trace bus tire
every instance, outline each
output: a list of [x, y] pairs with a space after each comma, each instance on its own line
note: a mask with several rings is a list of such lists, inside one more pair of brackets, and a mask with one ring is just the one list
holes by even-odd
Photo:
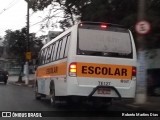
[[41, 96], [38, 92], [38, 85], [36, 81], [35, 88], [35, 98], [36, 100], [40, 100], [41, 98]]
[[50, 102], [52, 107], [55, 107], [56, 103], [55, 90], [55, 86], [53, 81], [51, 81], [50, 86]]

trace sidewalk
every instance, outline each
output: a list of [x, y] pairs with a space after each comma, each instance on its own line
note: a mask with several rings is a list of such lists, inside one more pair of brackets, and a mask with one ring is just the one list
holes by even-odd
[[9, 84], [13, 84], [19, 86], [23, 86], [34, 87], [34, 74], [30, 74], [29, 77], [28, 85], [25, 84], [25, 77], [22, 77], [22, 82], [18, 82], [18, 80], [19, 76], [15, 75], [13, 75], [8, 77], [8, 82]]
[[117, 105], [121, 106], [125, 106], [125, 107], [135, 111], [159, 111], [160, 113], [160, 96], [155, 97], [157, 96], [147, 96], [147, 99], [145, 103], [141, 104], [137, 104], [135, 100], [130, 100], [124, 99], [117, 101], [117, 99], [114, 103]]

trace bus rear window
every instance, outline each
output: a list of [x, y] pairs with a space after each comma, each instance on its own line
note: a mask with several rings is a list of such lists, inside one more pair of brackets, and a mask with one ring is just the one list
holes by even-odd
[[116, 27], [108, 27], [102, 26], [104, 27], [98, 26], [94, 27], [88, 26], [90, 27], [86, 27], [80, 26], [78, 32], [78, 49], [77, 54], [80, 55], [85, 55], [100, 56], [113, 57], [132, 58], [132, 48], [130, 36], [129, 32], [127, 29]]

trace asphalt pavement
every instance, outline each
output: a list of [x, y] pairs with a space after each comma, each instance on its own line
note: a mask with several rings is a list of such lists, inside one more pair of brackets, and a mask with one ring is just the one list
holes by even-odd
[[[160, 111], [160, 96], [147, 96], [147, 98], [146, 102], [139, 104], [134, 101], [136, 100], [126, 100], [128, 99], [116, 100], [114, 102], [114, 104], [125, 107], [129, 109], [132, 109], [136, 111]], [[25, 84], [25, 77], [22, 78], [23, 82], [20, 83], [16, 81], [18, 81], [18, 76], [10, 76], [9, 75], [8, 84], [11, 84], [19, 86], [34, 87], [34, 75], [30, 75], [29, 77], [29, 81], [28, 84]]]

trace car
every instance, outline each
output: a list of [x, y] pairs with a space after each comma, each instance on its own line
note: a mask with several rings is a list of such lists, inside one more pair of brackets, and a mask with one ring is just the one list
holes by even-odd
[[4, 82], [5, 86], [7, 84], [8, 76], [8, 71], [1, 69], [0, 70], [0, 82]]

